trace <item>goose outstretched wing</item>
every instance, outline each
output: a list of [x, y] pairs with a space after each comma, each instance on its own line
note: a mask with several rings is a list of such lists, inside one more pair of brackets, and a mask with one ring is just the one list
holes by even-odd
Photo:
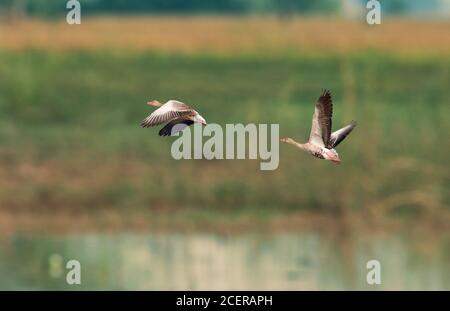
[[331, 134], [329, 142], [327, 148], [334, 148], [340, 144], [349, 134], [356, 126], [358, 124], [354, 121], [353, 120], [350, 124], [336, 131]]
[[330, 91], [324, 90], [322, 94], [317, 101], [315, 105], [315, 109], [312, 120], [312, 125], [310, 135], [309, 142], [314, 144], [318, 146], [324, 147], [328, 145], [330, 140], [332, 123], [332, 100], [331, 96]]
[[185, 118], [196, 114], [195, 110], [183, 103], [175, 100], [170, 100], [164, 105], [157, 109], [142, 121], [141, 126], [144, 127], [150, 127], [172, 121], [176, 119]]

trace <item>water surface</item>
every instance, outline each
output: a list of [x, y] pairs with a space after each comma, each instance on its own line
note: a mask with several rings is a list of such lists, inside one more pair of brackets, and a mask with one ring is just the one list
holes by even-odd
[[[326, 236], [314, 233], [290, 234], [247, 234], [226, 236], [206, 233], [182, 234], [152, 234], [140, 235], [124, 233], [111, 235], [103, 234], [58, 236], [44, 235], [14, 235], [0, 240], [0, 289], [23, 289], [144, 290], [333, 290], [360, 289], [383, 290], [437, 290], [450, 289], [450, 250], [448, 240], [433, 240], [417, 242], [414, 237], [391, 235], [366, 238], [342, 236]], [[381, 285], [368, 285], [366, 281], [366, 262], [376, 258], [381, 264]], [[67, 269], [64, 264], [71, 259], [77, 259], [81, 265], [81, 285], [67, 285], [66, 280]]]

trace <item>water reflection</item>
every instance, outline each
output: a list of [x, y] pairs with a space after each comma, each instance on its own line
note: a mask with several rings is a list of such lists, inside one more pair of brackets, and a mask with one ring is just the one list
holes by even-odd
[[[81, 235], [61, 237], [16, 235], [0, 241], [0, 289], [108, 289], [131, 290], [330, 290], [361, 289], [450, 290], [450, 256], [448, 240], [434, 241], [434, 245], [416, 243], [412, 237], [388, 236], [373, 238], [304, 234], [246, 235], [220, 236], [211, 234], [101, 235]], [[371, 259], [380, 260], [382, 267], [382, 285], [369, 287], [366, 282], [366, 262]], [[77, 259], [81, 262], [82, 284], [69, 286], [65, 281], [66, 270], [64, 263], [71, 259]]]

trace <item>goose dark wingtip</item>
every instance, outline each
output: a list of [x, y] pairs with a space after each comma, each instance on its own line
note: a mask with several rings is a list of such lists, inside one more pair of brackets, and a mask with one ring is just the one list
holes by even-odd
[[332, 100], [332, 95], [330, 90], [325, 88], [326, 89], [322, 89], [322, 92], [320, 96], [319, 97], [318, 101], [321, 102], [331, 102]]
[[162, 129], [158, 132], [158, 135], [162, 137], [169, 136], [170, 136], [170, 133], [167, 133], [165, 130], [164, 132], [164, 128]]

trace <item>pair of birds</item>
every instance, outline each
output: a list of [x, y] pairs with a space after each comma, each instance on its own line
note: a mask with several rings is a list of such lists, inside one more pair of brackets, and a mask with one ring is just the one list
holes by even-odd
[[[309, 139], [306, 143], [302, 144], [289, 137], [281, 138], [281, 142], [294, 145], [317, 158], [331, 161], [337, 164], [341, 162], [340, 158], [335, 149], [349, 134], [356, 126], [355, 120], [348, 125], [334, 132], [331, 132], [333, 107], [331, 94], [329, 90], [325, 89], [315, 104], [315, 108], [312, 120], [312, 125]], [[167, 123], [159, 132], [159, 136], [170, 136], [195, 123], [206, 125], [205, 119], [196, 111], [184, 103], [174, 100], [170, 100], [164, 104], [157, 101], [151, 101], [147, 104], [159, 108], [142, 121], [141, 127], [150, 127], [162, 124]]]

